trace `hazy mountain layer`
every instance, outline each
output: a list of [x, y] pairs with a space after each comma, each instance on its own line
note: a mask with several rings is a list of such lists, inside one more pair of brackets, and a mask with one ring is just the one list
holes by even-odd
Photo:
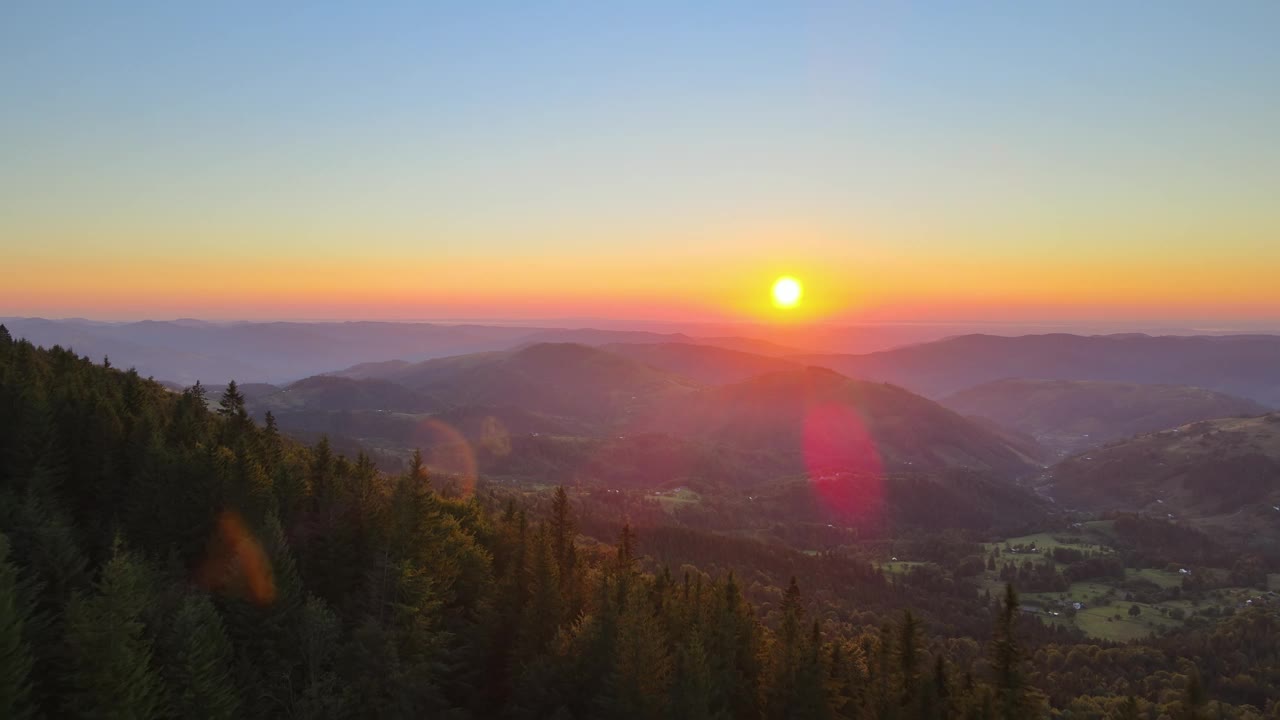
[[681, 436], [696, 437], [740, 447], [769, 450], [804, 459], [812, 472], [823, 468], [877, 472], [884, 469], [938, 470], [954, 467], [976, 468], [1014, 477], [1036, 466], [1036, 462], [996, 433], [929, 400], [893, 385], [853, 380], [828, 369], [814, 367], [762, 375], [737, 384], [711, 388], [663, 406], [647, 420], [649, 425]]
[[807, 363], [829, 367], [851, 377], [892, 382], [929, 397], [942, 397], [987, 381], [1015, 378], [1091, 380], [1188, 385], [1238, 395], [1271, 406], [1280, 405], [1280, 336], [1266, 335], [1208, 336], [1151, 336], [1136, 334], [1093, 336], [1054, 334], [1013, 337], [970, 335], [864, 355], [807, 355], [796, 359]]
[[1063, 506], [1099, 511], [1136, 510], [1174, 519], [1207, 519], [1239, 534], [1261, 533], [1280, 538], [1280, 473], [1280, 412], [1263, 416], [1202, 421], [1169, 430], [1145, 434], [1077, 455], [1049, 469], [1043, 477], [1048, 492]]
[[1030, 434], [1047, 447], [1062, 451], [1078, 450], [1138, 434], [1174, 427], [1201, 420], [1233, 416], [1259, 415], [1268, 411], [1266, 407], [1251, 400], [1194, 387], [1094, 381], [1052, 380], [1026, 380], [1016, 379], [986, 383], [943, 398], [940, 402], [962, 414], [986, 417], [1011, 430]]

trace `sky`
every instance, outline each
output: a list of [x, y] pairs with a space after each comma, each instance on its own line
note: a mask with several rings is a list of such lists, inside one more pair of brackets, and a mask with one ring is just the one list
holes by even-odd
[[[1280, 315], [1280, 2], [793, 3], [117, 3], [8, 0], [0, 10], [0, 316], [252, 319], [564, 317], [822, 322], [1057, 321], [1061, 320], [1258, 321]], [[795, 310], [773, 308], [768, 289], [780, 274], [801, 279], [805, 298]]]

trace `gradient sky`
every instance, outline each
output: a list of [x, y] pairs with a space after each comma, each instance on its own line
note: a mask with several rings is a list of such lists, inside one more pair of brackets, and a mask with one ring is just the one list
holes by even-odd
[[769, 306], [768, 285], [781, 273], [806, 283], [805, 305], [786, 317], [839, 320], [1269, 319], [1280, 311], [1280, 2], [790, 3], [376, 3], [84, 3], [8, 0], [0, 11], [0, 315], [247, 318], [379, 318], [593, 316], [708, 319], [784, 317]]

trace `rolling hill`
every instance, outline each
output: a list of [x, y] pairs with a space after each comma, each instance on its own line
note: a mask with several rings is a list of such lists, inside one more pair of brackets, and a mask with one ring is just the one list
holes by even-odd
[[595, 423], [613, 424], [624, 421], [637, 411], [657, 401], [690, 393], [698, 388], [697, 384], [685, 378], [597, 348], [572, 343], [540, 343], [511, 351], [473, 354], [428, 361], [399, 368], [387, 374], [384, 379], [430, 394], [454, 406], [482, 405], [515, 407], [525, 411]]
[[1254, 401], [1195, 387], [1097, 381], [1010, 379], [986, 383], [943, 398], [940, 403], [962, 414], [988, 418], [1008, 429], [1030, 434], [1046, 447], [1065, 452], [1094, 447], [1110, 441], [1208, 419], [1236, 416], [1252, 416], [1266, 413], [1268, 409]]
[[766, 374], [735, 384], [703, 390], [664, 405], [646, 419], [647, 426], [683, 437], [692, 437], [755, 450], [768, 450], [799, 460], [812, 475], [824, 472], [877, 472], [891, 470], [937, 471], [959, 467], [986, 470], [1011, 478], [1037, 467], [1037, 459], [1020, 451], [996, 433], [933, 402], [892, 385], [853, 380], [825, 368], [808, 368]]
[[389, 381], [377, 379], [358, 379], [330, 376], [314, 376], [291, 384], [277, 392], [249, 399], [251, 407], [257, 410], [276, 412], [298, 410], [322, 411], [348, 411], [369, 410], [389, 412], [416, 413], [436, 412], [447, 407], [440, 400]]
[[684, 343], [657, 343], [651, 344], [617, 343], [604, 346], [607, 351], [630, 358], [666, 372], [674, 373], [707, 385], [715, 385], [741, 381], [765, 373], [800, 368], [797, 363], [780, 358], [719, 347]]
[[1084, 336], [1065, 334], [1009, 336], [969, 335], [864, 355], [804, 355], [793, 358], [807, 364], [829, 367], [850, 377], [890, 382], [930, 397], [943, 397], [982, 383], [1009, 378], [1090, 380], [1195, 386], [1248, 398], [1268, 406], [1280, 406], [1280, 335], [1190, 336], [1153, 336], [1138, 334]]
[[1044, 488], [1060, 505], [1095, 511], [1123, 510], [1140, 511], [1177, 520], [1194, 520], [1240, 534], [1264, 533], [1274, 538], [1280, 536], [1280, 476], [1280, 412], [1258, 417], [1209, 420], [1138, 436], [1069, 458], [1049, 469], [1043, 477]]

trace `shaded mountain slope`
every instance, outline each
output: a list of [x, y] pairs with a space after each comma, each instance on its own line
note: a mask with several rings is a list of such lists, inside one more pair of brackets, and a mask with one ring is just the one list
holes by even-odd
[[931, 401], [892, 385], [852, 380], [826, 368], [811, 368], [767, 374], [736, 384], [704, 390], [665, 405], [645, 420], [649, 426], [682, 436], [702, 438], [738, 447], [768, 450], [804, 460], [808, 470], [875, 472], [896, 469], [931, 471], [961, 467], [993, 471], [1007, 477], [1019, 475], [1036, 466], [1035, 461], [993, 432]]
[[386, 379], [435, 396], [455, 406], [479, 405], [510, 406], [527, 411], [582, 420], [611, 423], [627, 419], [637, 410], [657, 401], [690, 393], [699, 387], [692, 381], [601, 349], [570, 343], [543, 343], [505, 352], [483, 353], [439, 359], [404, 367], [388, 375]]
[[1280, 538], [1280, 465], [1280, 412], [1254, 418], [1229, 418], [1197, 422], [1177, 428], [1141, 435], [1074, 456], [1050, 468], [1043, 477], [1046, 490], [1062, 505], [1096, 511], [1133, 510], [1177, 520], [1196, 519], [1225, 532]]
[[292, 410], [339, 411], [372, 410], [376, 411], [422, 413], [444, 409], [445, 405], [434, 397], [385, 380], [371, 379], [359, 380], [345, 377], [327, 376], [315, 376], [293, 383], [277, 392], [251, 400], [250, 404], [257, 410], [271, 410], [276, 412]]
[[986, 417], [1009, 429], [1031, 434], [1043, 445], [1059, 450], [1078, 450], [1138, 434], [1170, 428], [1205, 419], [1265, 414], [1268, 408], [1254, 401], [1196, 387], [1095, 381], [1013, 379], [986, 383], [943, 398], [940, 403], [963, 414]]

